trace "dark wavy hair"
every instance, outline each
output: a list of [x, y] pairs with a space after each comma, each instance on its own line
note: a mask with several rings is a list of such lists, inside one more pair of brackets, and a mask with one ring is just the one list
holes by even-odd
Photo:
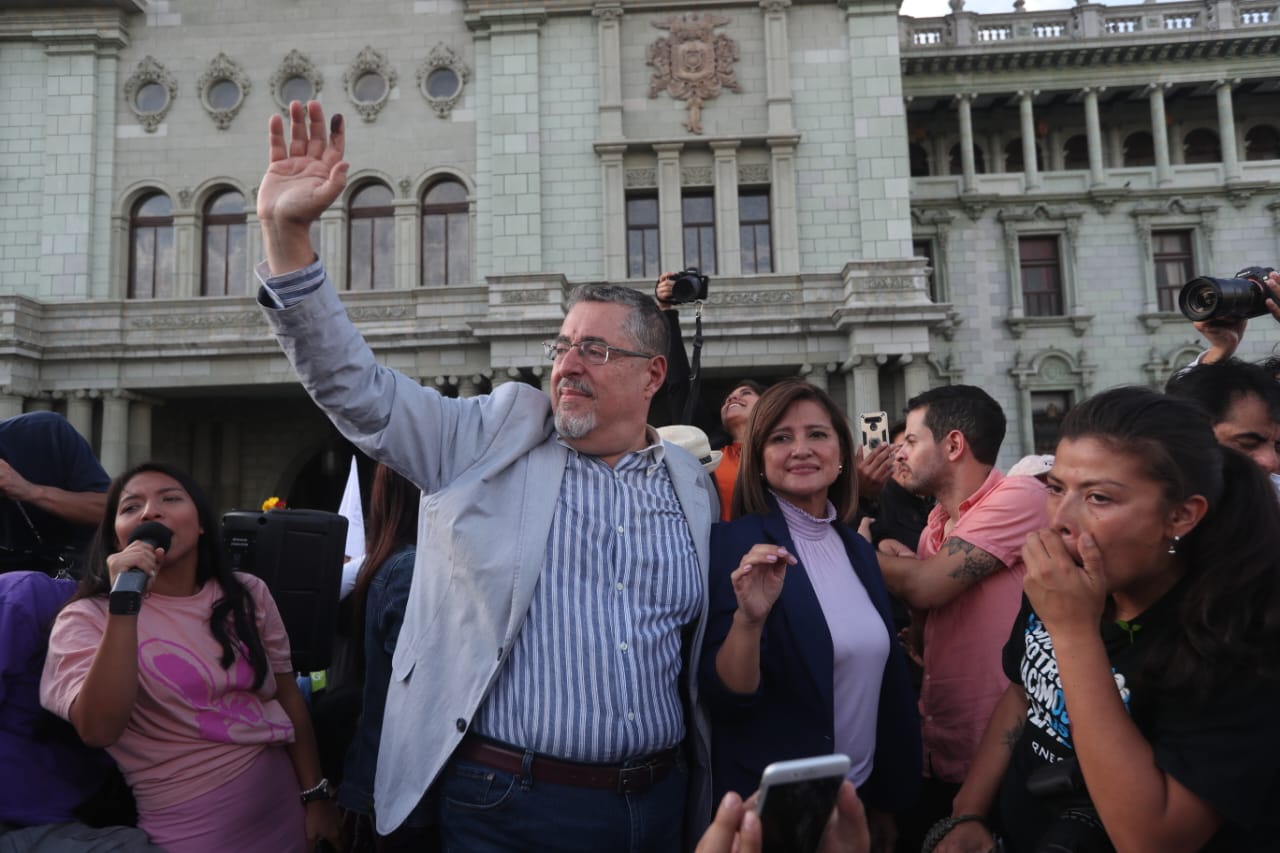
[[104, 514], [86, 554], [85, 569], [73, 600], [108, 595], [110, 587], [107, 557], [123, 549], [115, 535], [115, 520], [124, 487], [139, 474], [153, 472], [167, 476], [178, 482], [191, 498], [196, 508], [202, 532], [198, 539], [196, 579], [201, 585], [215, 579], [222, 591], [222, 597], [215, 601], [210, 618], [210, 631], [222, 650], [219, 662], [223, 669], [230, 669], [238, 651], [254, 669], [254, 690], [262, 686], [269, 671], [269, 665], [256, 622], [256, 608], [252, 597], [231, 570], [223, 555], [219, 535], [220, 525], [204, 492], [186, 472], [165, 463], [151, 461], [139, 464], [114, 479], [109, 487]]
[[372, 582], [388, 559], [403, 548], [416, 543], [420, 490], [406, 478], [380, 462], [376, 469], [370, 495], [366, 528], [365, 555], [353, 590], [352, 641], [354, 653], [350, 656], [354, 671], [362, 681], [365, 670], [364, 640], [368, 591]]
[[842, 468], [828, 490], [829, 500], [833, 503], [838, 520], [850, 525], [856, 517], [858, 509], [855, 451], [851, 428], [843, 412], [826, 392], [814, 385], [798, 378], [789, 378], [772, 385], [762, 394], [752, 410], [731, 503], [731, 517], [735, 519], [749, 513], [766, 514], [770, 511], [763, 462], [764, 446], [770, 432], [794, 403], [811, 400], [824, 409], [830, 417], [840, 449]]
[[1000, 405], [984, 390], [976, 386], [964, 385], [951, 385], [930, 389], [910, 399], [907, 404], [908, 412], [924, 407], [923, 423], [936, 442], [941, 442], [950, 431], [955, 430], [961, 432], [974, 458], [983, 465], [994, 465], [1006, 432], [1006, 418]]
[[1139, 676], [1168, 689], [1183, 689], [1203, 698], [1226, 679], [1262, 676], [1273, 679], [1280, 677], [1280, 662], [1273, 652], [1280, 646], [1280, 507], [1270, 479], [1246, 456], [1217, 443], [1207, 411], [1188, 400], [1137, 387], [1122, 387], [1100, 393], [1070, 410], [1061, 425], [1060, 440], [1095, 439], [1117, 454], [1138, 460], [1147, 476], [1160, 486], [1168, 507], [1199, 494], [1209, 502], [1206, 514], [1176, 547], [1186, 572], [1180, 582], [1185, 587], [1177, 628], [1154, 643]]

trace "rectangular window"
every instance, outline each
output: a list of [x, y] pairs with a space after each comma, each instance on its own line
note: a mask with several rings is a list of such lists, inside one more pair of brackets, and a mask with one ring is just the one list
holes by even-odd
[[707, 274], [714, 274], [716, 270], [716, 258], [714, 216], [714, 200], [712, 194], [685, 194], [682, 199], [682, 206], [684, 261], [686, 267], [695, 267]]
[[1071, 407], [1071, 393], [1067, 391], [1032, 391], [1030, 395], [1032, 418], [1034, 453], [1041, 454], [1055, 454], [1062, 421], [1066, 413]]
[[1152, 249], [1158, 309], [1164, 312], [1178, 311], [1178, 296], [1182, 286], [1194, 276], [1194, 262], [1192, 246], [1192, 232], [1188, 230], [1172, 231], [1152, 231]]
[[739, 222], [741, 269], [743, 274], [754, 274], [769, 273], [773, 271], [771, 245], [770, 198], [767, 188], [739, 191]]
[[1022, 289], [1025, 315], [1030, 317], [1063, 316], [1062, 278], [1058, 237], [1051, 235], [1019, 237], [1019, 246]]
[[936, 303], [940, 301], [938, 296], [936, 282], [935, 262], [933, 254], [933, 240], [914, 240], [913, 245], [913, 256], [925, 258], [929, 267], [928, 276], [928, 284], [930, 300]]
[[628, 261], [628, 277], [637, 278], [656, 279], [660, 273], [658, 217], [658, 202], [656, 197], [646, 196], [642, 197], [628, 197], [626, 205], [627, 251]]

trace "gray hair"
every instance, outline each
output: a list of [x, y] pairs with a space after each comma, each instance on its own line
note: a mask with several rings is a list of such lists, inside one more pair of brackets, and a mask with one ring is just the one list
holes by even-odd
[[606, 284], [584, 284], [577, 287], [571, 292], [565, 305], [566, 314], [579, 303], [590, 302], [622, 305], [631, 309], [624, 322], [624, 330], [630, 339], [629, 344], [642, 351], [655, 355], [667, 356], [669, 345], [668, 325], [654, 298], [629, 286]]

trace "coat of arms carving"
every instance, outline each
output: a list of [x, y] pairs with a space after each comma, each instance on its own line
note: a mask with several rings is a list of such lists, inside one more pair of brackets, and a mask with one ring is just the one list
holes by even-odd
[[691, 133], [702, 134], [701, 111], [704, 102], [717, 97], [723, 87], [736, 92], [741, 91], [733, 66], [739, 58], [739, 47], [735, 41], [723, 33], [715, 33], [714, 28], [730, 24], [730, 19], [719, 15], [689, 13], [653, 22], [653, 26], [670, 31], [669, 35], [650, 44], [647, 51], [647, 63], [655, 68], [650, 84], [649, 97], [654, 98], [665, 89], [673, 98], [688, 101], [688, 119], [683, 126]]

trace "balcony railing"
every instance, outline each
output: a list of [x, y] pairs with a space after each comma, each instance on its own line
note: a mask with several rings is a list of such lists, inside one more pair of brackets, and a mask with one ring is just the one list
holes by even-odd
[[1030, 43], [1071, 39], [1104, 40], [1153, 34], [1193, 34], [1200, 33], [1221, 35], [1226, 31], [1280, 25], [1280, 4], [1273, 0], [1232, 0], [1229, 15], [1224, 8], [1211, 22], [1202, 1], [1182, 0], [1184, 2], [1131, 4], [1111, 6], [1087, 4], [1068, 10], [982, 14], [961, 11], [944, 17], [924, 18], [900, 17], [900, 40], [904, 51], [934, 50], [957, 47], [979, 47], [995, 43]]

